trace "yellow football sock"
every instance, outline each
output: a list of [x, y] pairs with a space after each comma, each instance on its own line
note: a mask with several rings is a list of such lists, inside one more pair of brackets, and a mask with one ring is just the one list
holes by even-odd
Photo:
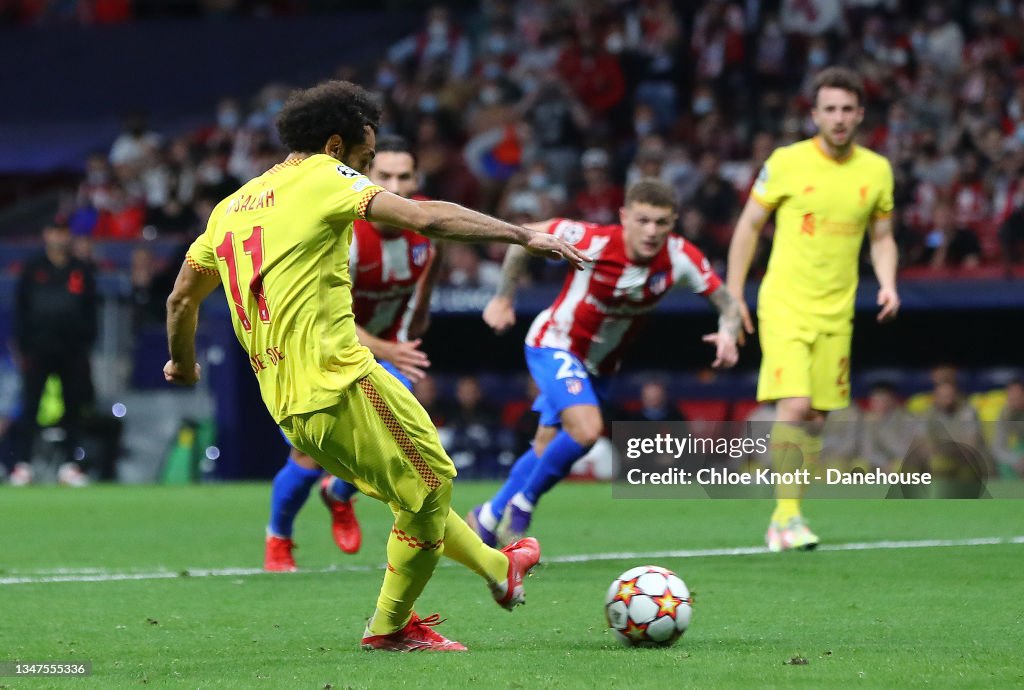
[[[774, 470], [782, 473], [795, 471], [803, 467], [803, 446], [807, 436], [801, 425], [778, 421], [772, 425], [771, 456]], [[786, 524], [790, 519], [800, 516], [800, 492], [797, 486], [787, 485], [775, 485], [776, 505], [771, 521]]]
[[784, 526], [793, 518], [801, 515], [799, 499], [788, 499], [778, 498], [776, 501], [776, 505], [771, 520]]
[[449, 510], [445, 526], [443, 554], [477, 573], [486, 579], [489, 584], [504, 582], [508, 572], [508, 558], [503, 553], [484, 544], [476, 532], [468, 526], [454, 510]]
[[[822, 435], [808, 433], [804, 427], [778, 422], [773, 427], [772, 449], [773, 463], [777, 471], [790, 472], [801, 469], [809, 470], [812, 477], [820, 464], [820, 459], [822, 448]], [[777, 503], [771, 520], [784, 524], [794, 517], [801, 517], [800, 501], [806, 490], [806, 485], [782, 485], [776, 487]], [[777, 451], [775, 443], [776, 439], [781, 439]]]
[[[801, 448], [803, 452], [803, 468], [810, 469], [811, 481], [820, 467], [823, 442], [821, 434], [812, 434], [805, 431], [801, 443]], [[801, 493], [807, 489], [805, 487]]]
[[405, 510], [395, 510], [396, 520], [387, 543], [388, 564], [374, 615], [368, 626], [371, 634], [376, 635], [388, 634], [402, 629], [409, 621], [414, 604], [432, 575], [441, 554], [444, 542], [446, 518], [450, 509], [451, 481], [443, 481], [441, 486], [426, 497], [420, 510], [415, 513]]

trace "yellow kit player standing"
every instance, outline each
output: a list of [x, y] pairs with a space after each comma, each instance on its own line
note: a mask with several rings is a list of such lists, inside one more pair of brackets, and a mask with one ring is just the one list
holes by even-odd
[[[880, 286], [877, 295], [879, 323], [896, 317], [900, 304], [896, 286], [897, 248], [892, 235], [893, 175], [887, 159], [853, 143], [864, 114], [864, 86], [857, 73], [839, 66], [822, 70], [814, 81], [812, 116], [819, 135], [775, 150], [766, 162], [736, 225], [728, 256], [727, 286], [742, 306], [745, 332], [753, 334], [753, 325], [742, 294], [759, 233], [772, 211], [776, 212], [775, 233], [767, 270], [758, 295], [758, 315], [762, 356], [757, 393], [758, 401], [776, 401], [777, 415], [771, 437], [772, 458], [777, 470], [788, 471], [815, 463], [820, 455], [822, 430], [827, 413], [850, 405], [850, 349], [860, 250], [866, 229], [869, 236], [871, 261]], [[798, 488], [788, 486], [777, 491], [777, 503], [766, 538], [769, 550], [813, 549], [819, 542], [800, 513]]]
[[374, 185], [363, 173], [373, 158], [380, 105], [364, 89], [345, 81], [332, 81], [291, 95], [276, 122], [282, 141], [292, 152], [285, 161], [248, 183], [214, 209], [206, 231], [191, 245], [168, 301], [169, 360], [163, 371], [167, 381], [190, 386], [200, 378], [194, 343], [200, 302], [219, 285], [225, 290], [237, 338], [247, 352], [265, 404], [293, 445], [331, 472], [391, 506], [396, 520], [387, 544], [388, 564], [377, 606], [361, 641], [365, 649], [463, 651], [465, 647], [436, 633], [437, 615], [420, 619], [412, 609], [443, 553], [485, 578], [497, 603], [509, 610], [523, 601], [522, 577], [540, 560], [539, 543], [529, 537], [498, 551], [485, 545], [450, 507], [454, 469], [425, 410], [399, 381], [384, 370], [358, 341], [352, 307], [349, 249], [355, 218], [411, 229], [444, 240], [513, 242], [538, 255], [565, 258], [579, 268], [585, 257], [558, 238], [505, 223], [451, 203], [408, 200]]

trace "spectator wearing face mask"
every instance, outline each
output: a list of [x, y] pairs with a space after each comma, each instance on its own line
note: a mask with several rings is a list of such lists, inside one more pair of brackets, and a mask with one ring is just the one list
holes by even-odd
[[436, 66], [446, 67], [448, 76], [453, 79], [465, 78], [469, 73], [473, 61], [468, 40], [461, 29], [452, 22], [448, 9], [442, 5], [436, 5], [428, 11], [425, 29], [403, 39], [391, 47], [388, 52], [389, 61], [397, 65], [409, 65], [417, 69], [427, 71]]
[[591, 31], [584, 31], [563, 51], [556, 66], [558, 73], [567, 83], [589, 112], [599, 119], [604, 119], [612, 108], [618, 105], [625, 97], [626, 89], [625, 81], [618, 58], [597, 44], [595, 37]]
[[655, 111], [660, 129], [668, 129], [677, 118], [679, 104], [680, 46], [682, 35], [680, 19], [670, 0], [655, 0], [638, 5], [635, 16], [629, 16], [620, 31], [613, 30], [606, 39], [605, 46], [609, 51], [617, 54], [627, 49], [633, 64], [628, 80], [636, 84], [635, 101], [649, 104]]
[[831, 32], [841, 31], [843, 27], [843, 19], [842, 6], [840, 0], [783, 0], [780, 13], [781, 23], [786, 32], [808, 36], [818, 36]]
[[617, 222], [619, 211], [625, 201], [622, 187], [615, 184], [611, 178], [609, 167], [610, 163], [608, 153], [599, 147], [586, 150], [580, 159], [584, 186], [576, 195], [573, 202], [574, 210], [571, 215], [587, 222], [605, 225]]
[[140, 113], [135, 113], [128, 116], [125, 120], [122, 132], [113, 143], [109, 155], [109, 160], [122, 178], [130, 178], [142, 164], [150, 149], [159, 145], [159, 136], [148, 129], [145, 116]]
[[238, 189], [242, 183], [227, 170], [231, 154], [230, 144], [223, 143], [207, 153], [198, 166], [196, 172], [197, 184], [204, 189], [207, 195], [225, 198]]
[[908, 413], [898, 397], [895, 386], [887, 382], [880, 382], [872, 386], [862, 428], [859, 451], [861, 458], [871, 466], [887, 471], [899, 471], [910, 448], [912, 439], [918, 430], [918, 420]]
[[950, 19], [944, 6], [938, 2], [931, 2], [925, 11], [925, 21], [912, 32], [911, 40], [916, 56], [921, 62], [929, 64], [944, 74], [950, 74], [959, 69], [962, 59], [964, 42], [963, 33], [958, 24]]
[[981, 254], [981, 245], [976, 235], [968, 228], [957, 223], [953, 209], [949, 203], [943, 200], [936, 205], [933, 215], [932, 227], [925, 236], [925, 248], [924, 259], [934, 268], [953, 266], [973, 267], [979, 265]]
[[556, 76], [549, 74], [544, 76], [536, 89], [526, 95], [517, 106], [518, 114], [529, 126], [532, 132], [531, 140], [555, 177], [567, 180], [577, 166], [584, 133], [591, 125], [591, 118], [586, 109], [566, 83]]
[[698, 11], [694, 20], [691, 44], [696, 64], [695, 69], [697, 77], [701, 80], [718, 85], [723, 85], [726, 79], [740, 67], [745, 55], [743, 31], [744, 25], [744, 14], [738, 3], [728, 3], [721, 0], [715, 0], [703, 4], [703, 8]]
[[824, 38], [819, 37], [812, 40], [807, 51], [807, 66], [808, 70], [815, 72], [819, 71], [830, 63], [830, 59], [828, 43]]
[[721, 175], [719, 158], [714, 152], [706, 151], [701, 155], [698, 169], [701, 180], [689, 202], [698, 209], [710, 226], [727, 226], [731, 224], [737, 212], [738, 206], [738, 195], [734, 187]]

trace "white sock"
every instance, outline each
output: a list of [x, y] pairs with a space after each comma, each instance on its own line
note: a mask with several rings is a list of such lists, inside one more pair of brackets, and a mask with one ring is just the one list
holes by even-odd
[[341, 498], [332, 491], [333, 481], [327, 483], [324, 493], [328, 499], [334, 502], [344, 502]]
[[534, 505], [525, 497], [523, 493], [519, 492], [511, 499], [510, 503], [524, 511], [532, 513], [534, 509]]
[[481, 526], [492, 532], [496, 529], [499, 519], [498, 517], [494, 515], [491, 504], [489, 501], [483, 505], [478, 515], [478, 520]]

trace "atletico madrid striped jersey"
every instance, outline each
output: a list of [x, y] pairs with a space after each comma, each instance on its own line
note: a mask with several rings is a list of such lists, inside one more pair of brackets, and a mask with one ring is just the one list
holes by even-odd
[[384, 237], [369, 221], [357, 220], [353, 224], [354, 233], [349, 252], [349, 263], [352, 280], [353, 308], [356, 322], [371, 334], [386, 340], [407, 340], [408, 321], [411, 317], [410, 300], [415, 305], [418, 282], [430, 262], [432, 247], [429, 239], [410, 230], [404, 230], [396, 237]]
[[632, 263], [627, 257], [622, 226], [589, 224], [563, 219], [554, 219], [547, 230], [594, 258], [583, 270], [570, 272], [553, 304], [536, 317], [527, 335], [526, 345], [567, 350], [579, 358], [593, 375], [611, 374], [618, 369], [623, 352], [638, 328], [640, 317], [653, 310], [660, 299], [674, 286], [684, 286], [699, 294], [708, 295], [720, 286], [721, 282], [700, 250], [680, 236], [671, 235], [663, 248], [650, 262], [643, 264]]

